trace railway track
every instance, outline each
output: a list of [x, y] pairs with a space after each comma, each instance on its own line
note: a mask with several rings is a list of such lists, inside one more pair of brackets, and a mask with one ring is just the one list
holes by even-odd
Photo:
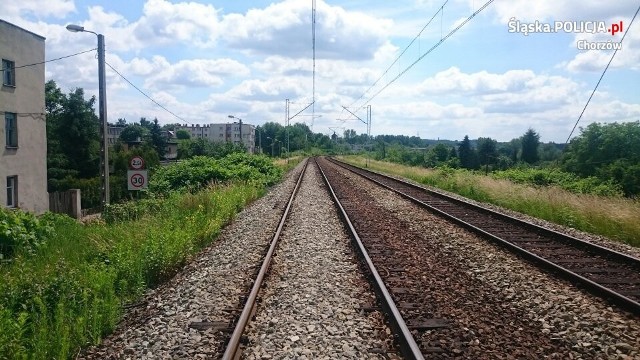
[[521, 255], [564, 277], [570, 281], [636, 314], [640, 314], [640, 259], [635, 258], [564, 234], [465, 202], [398, 179], [357, 167], [331, 159], [332, 162], [359, 175], [416, 203]]
[[[401, 198], [340, 166], [323, 159], [317, 159], [323, 175], [310, 162], [305, 175], [301, 175], [303, 166], [298, 166], [283, 182], [243, 211], [223, 232], [217, 241], [167, 284], [148, 294], [103, 343], [76, 357], [86, 359], [153, 358], [223, 358], [243, 358], [249, 360], [267, 358], [364, 358], [372, 359], [427, 358], [433, 359], [556, 358], [607, 358], [626, 355], [632, 358], [639, 355], [640, 326], [634, 316], [608, 308], [608, 304], [587, 296], [465, 231]], [[268, 267], [262, 260], [267, 253], [275, 254]], [[280, 233], [279, 245], [275, 245], [270, 233]], [[367, 249], [367, 255], [355, 255], [358, 248]], [[255, 278], [259, 273], [265, 280], [260, 286]], [[290, 209], [289, 217], [280, 218], [286, 209]], [[382, 282], [386, 290], [377, 288], [376, 282]], [[330, 194], [340, 201], [339, 206], [332, 201]], [[325, 180], [331, 184], [331, 190], [327, 191]], [[341, 222], [338, 213], [349, 221]], [[469, 257], [468, 249], [476, 251]]]
[[[260, 351], [264, 351], [266, 334], [277, 332], [276, 327], [297, 328], [292, 332], [282, 331], [283, 337], [292, 341], [278, 339], [278, 345], [268, 347], [273, 353], [267, 355], [277, 357], [285, 353], [292, 356], [330, 356], [332, 349], [325, 349], [326, 353], [319, 353], [300, 338], [323, 336], [314, 330], [323, 327], [332, 335], [341, 331], [338, 327], [353, 328], [348, 335], [342, 337], [341, 354], [348, 357], [387, 358], [396, 356], [392, 339], [387, 340], [390, 344], [375, 349], [365, 349], [355, 333], [367, 327], [365, 322], [354, 328], [358, 316], [343, 317], [344, 321], [339, 319], [335, 326], [323, 324], [277, 324], [284, 319], [300, 318], [295, 321], [305, 321], [305, 312], [315, 313], [307, 308], [290, 312], [279, 303], [287, 302], [287, 308], [301, 308], [309, 305], [322, 307], [323, 298], [309, 300], [310, 295], [318, 293], [315, 288], [306, 293], [300, 289], [283, 293], [283, 288], [310, 286], [319, 286], [319, 291], [332, 292], [329, 285], [303, 279], [304, 285], [299, 285], [300, 277], [309, 277], [303, 272], [308, 271], [313, 272], [314, 261], [319, 259], [323, 269], [332, 273], [341, 272], [333, 267], [333, 263], [327, 263], [323, 258], [336, 256], [318, 251], [316, 243], [324, 242], [308, 234], [300, 222], [313, 222], [313, 220], [301, 220], [291, 219], [295, 201], [298, 201], [298, 218], [306, 212], [300, 207], [312, 207], [307, 203], [320, 201], [313, 197], [302, 199], [295, 198], [306, 175], [317, 168], [316, 162], [310, 159], [301, 173], [270, 244], [259, 271], [243, 306], [243, 310], [238, 316], [221, 359], [252, 358], [260, 358]], [[379, 299], [368, 305], [360, 307], [354, 310], [365, 313], [383, 310], [396, 335], [395, 339], [399, 344], [406, 359], [423, 359], [421, 353], [383, 282], [361, 243], [346, 214], [342, 212], [343, 218], [349, 228], [354, 247], [370, 277], [370, 283]], [[331, 305], [330, 313], [351, 314], [353, 305], [349, 302], [345, 305], [339, 302]], [[271, 269], [276, 253], [279, 259], [284, 258], [290, 260], [281, 260], [277, 270], [272, 274]], [[345, 247], [346, 242], [341, 241], [339, 234], [330, 237], [329, 245], [334, 248], [336, 239]], [[279, 243], [284, 241], [296, 244], [288, 249], [281, 249]], [[324, 230], [331, 232], [338, 232], [342, 230], [334, 224], [332, 228]], [[309, 259], [293, 259], [300, 256], [300, 247]], [[328, 278], [319, 280], [326, 283], [333, 280]], [[312, 229], [313, 232], [322, 232], [322, 229]], [[310, 330], [313, 336], [309, 336], [305, 328]], [[365, 336], [376, 337], [375, 332]], [[287, 233], [286, 227], [291, 227], [290, 234]], [[282, 282], [286, 277], [291, 283]], [[301, 240], [294, 240], [301, 236], [305, 237]], [[297, 273], [296, 277], [286, 274]], [[360, 298], [367, 295], [359, 293]], [[328, 220], [322, 219], [322, 225]], [[313, 253], [309, 255], [309, 247]], [[306, 261], [313, 264], [307, 266]], [[287, 299], [293, 296], [295, 300]], [[336, 214], [336, 221], [340, 224]], [[342, 208], [338, 202], [337, 207]]]

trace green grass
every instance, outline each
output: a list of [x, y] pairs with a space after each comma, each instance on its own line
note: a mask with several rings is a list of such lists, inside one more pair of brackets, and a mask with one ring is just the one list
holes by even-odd
[[[616, 196], [605, 196], [590, 194], [578, 194], [563, 189], [557, 186], [534, 186], [524, 183], [515, 183], [509, 180], [479, 174], [464, 170], [444, 169], [430, 169], [406, 166], [385, 162], [368, 160], [368, 168], [378, 171], [404, 177], [423, 184], [432, 186], [458, 194], [475, 200], [489, 203], [580, 230], [604, 236], [640, 248], [640, 201]], [[351, 164], [365, 167], [366, 159], [356, 156], [341, 157]], [[569, 183], [564, 185], [570, 187]]]
[[38, 249], [36, 255], [18, 252], [11, 261], [5, 261], [0, 266], [0, 275], [3, 280], [0, 284], [0, 358], [23, 359], [71, 359], [80, 347], [98, 343], [103, 336], [113, 330], [122, 315], [122, 305], [136, 301], [147, 289], [157, 286], [170, 278], [200, 250], [211, 242], [225, 225], [249, 202], [262, 195], [266, 189], [260, 185], [239, 183], [233, 185], [212, 187], [194, 194], [173, 194], [163, 201], [156, 211], [141, 216], [136, 220], [107, 223], [97, 222], [84, 226], [69, 219], [55, 219], [56, 237]]

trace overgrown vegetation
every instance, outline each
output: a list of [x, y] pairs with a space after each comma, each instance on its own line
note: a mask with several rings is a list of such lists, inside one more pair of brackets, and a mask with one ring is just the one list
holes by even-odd
[[217, 183], [247, 179], [267, 185], [272, 185], [281, 177], [281, 171], [272, 164], [271, 160], [263, 156], [252, 156], [241, 153], [233, 153], [221, 159], [199, 156], [183, 161], [172, 166], [159, 168], [150, 180], [149, 186], [150, 192], [165, 193], [172, 190], [189, 191], [195, 191], [210, 183]]
[[[580, 186], [591, 189], [589, 193], [574, 193], [566, 190], [559, 186], [562, 182], [571, 183], [571, 177], [564, 173], [557, 174], [525, 170], [521, 171], [515, 170], [492, 176], [486, 176], [480, 173], [463, 169], [455, 169], [448, 167], [433, 169], [418, 167], [412, 167], [380, 161], [370, 160], [355, 156], [345, 157], [348, 162], [364, 167], [368, 161], [368, 168], [405, 177], [420, 183], [450, 191], [475, 200], [494, 204], [553, 222], [614, 239], [636, 247], [640, 246], [640, 201], [619, 196], [608, 196], [613, 193], [620, 193], [619, 187], [592, 178], [583, 184], [584, 179], [578, 179], [576, 184], [566, 186], [573, 187]], [[539, 186], [536, 181], [546, 182], [546, 186]], [[601, 192], [607, 196], [596, 195]]]
[[[163, 185], [151, 190], [147, 198], [141, 201], [111, 205], [105, 213], [105, 220], [83, 225], [65, 216], [49, 214], [39, 218], [18, 211], [0, 210], [0, 243], [11, 250], [0, 263], [0, 351], [0, 358], [61, 359], [73, 358], [79, 347], [98, 343], [101, 337], [113, 330], [121, 315], [123, 305], [135, 302], [147, 289], [157, 286], [171, 277], [195, 254], [214, 239], [222, 227], [245, 205], [263, 194], [266, 185], [276, 182], [282, 171], [262, 157], [234, 154], [215, 162], [198, 159], [164, 168], [175, 178], [160, 174], [157, 181]], [[224, 178], [220, 179], [197, 175], [202, 173], [211, 174], [224, 173]], [[189, 187], [173, 180], [178, 178], [190, 178]], [[220, 169], [234, 163], [233, 170], [224, 172]], [[218, 167], [217, 172], [206, 167]]]
[[560, 170], [556, 168], [544, 168], [540, 169], [534, 168], [512, 168], [507, 170], [492, 172], [491, 176], [496, 179], [504, 179], [509, 180], [515, 183], [531, 185], [541, 187], [555, 186], [573, 193], [582, 194], [589, 194], [605, 196], [619, 197], [624, 195], [621, 185], [617, 184], [612, 180], [605, 181], [599, 178], [592, 176], [582, 178], [577, 175]]

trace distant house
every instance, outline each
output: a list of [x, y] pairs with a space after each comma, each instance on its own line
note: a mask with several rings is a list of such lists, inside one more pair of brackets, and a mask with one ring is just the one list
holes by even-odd
[[0, 153], [0, 205], [10, 208], [19, 208], [39, 214], [48, 210], [49, 204], [47, 189], [47, 166], [46, 159], [47, 151], [44, 85], [45, 81], [45, 38], [0, 19], [0, 56], [2, 63], [2, 82], [0, 93], [0, 138], [2, 142]]
[[177, 159], [178, 151], [178, 142], [174, 131], [165, 131], [163, 133], [167, 141], [166, 146], [164, 157], [167, 160], [172, 160]]
[[197, 124], [189, 126], [177, 126], [174, 130], [186, 130], [190, 134], [192, 139], [203, 138], [213, 142], [223, 142], [242, 143], [248, 151], [250, 153], [256, 153], [255, 142], [255, 127], [256, 126], [244, 123], [240, 124], [235, 122], [233, 123], [227, 123], [205, 124], [201, 125]]
[[124, 126], [113, 126], [109, 125], [107, 130], [107, 134], [108, 146], [113, 147], [116, 143], [120, 136], [120, 135], [125, 128]]
[[[168, 131], [163, 130], [162, 135], [166, 140], [165, 154], [164, 154], [163, 158], [167, 160], [173, 160], [177, 158], [178, 146], [178, 142], [175, 135], [175, 131]], [[125, 127], [119, 126], [108, 126], [108, 140], [109, 146], [114, 146], [119, 139], [120, 136]], [[141, 145], [143, 141], [138, 137], [135, 141], [122, 141], [123, 148], [127, 150]]]

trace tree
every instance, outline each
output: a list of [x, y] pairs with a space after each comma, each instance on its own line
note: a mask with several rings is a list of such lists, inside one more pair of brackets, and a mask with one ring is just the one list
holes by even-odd
[[434, 167], [439, 165], [447, 161], [449, 156], [450, 150], [445, 144], [439, 143], [429, 149], [424, 157], [424, 164], [428, 167]]
[[176, 137], [179, 141], [180, 140], [190, 139], [191, 137], [190, 133], [187, 130], [181, 129], [176, 132]]
[[344, 136], [345, 140], [349, 143], [353, 143], [353, 140], [354, 142], [357, 135], [356, 131], [352, 129], [348, 129], [344, 131]]
[[561, 149], [558, 144], [552, 142], [541, 145], [539, 153], [541, 161], [554, 161], [560, 158], [562, 153]]
[[613, 180], [622, 186], [624, 193], [628, 196], [640, 194], [640, 121], [635, 122], [603, 124], [597, 123], [592, 123], [585, 129], [581, 129], [581, 134], [575, 138], [571, 140], [562, 159], [562, 168], [583, 177], [594, 176], [604, 180]]
[[478, 157], [480, 165], [486, 165], [495, 164], [498, 156], [497, 147], [497, 142], [491, 138], [487, 138], [479, 137], [477, 143], [477, 147]]
[[143, 127], [150, 131], [152, 131], [151, 130], [153, 126], [153, 122], [148, 120], [144, 117], [141, 117], [139, 124]]
[[458, 157], [460, 161], [460, 167], [468, 169], [477, 169], [479, 164], [478, 165], [477, 155], [476, 151], [471, 146], [470, 140], [466, 134], [464, 138], [460, 144], [458, 150]]
[[538, 152], [538, 148], [540, 143], [539, 139], [540, 135], [531, 128], [529, 128], [525, 134], [521, 138], [522, 150], [521, 157], [522, 161], [531, 164], [538, 162], [539, 158]]
[[160, 158], [164, 158], [166, 152], [167, 138], [163, 135], [163, 131], [160, 126], [157, 117], [152, 123], [151, 128], [149, 134], [149, 139], [152, 146], [158, 154]]
[[47, 130], [48, 152], [47, 156], [49, 184], [49, 191], [65, 190], [57, 188], [57, 181], [67, 177], [91, 178], [97, 176], [99, 171], [99, 121], [94, 109], [95, 97], [85, 100], [83, 88], [78, 88], [72, 91], [67, 95], [63, 94], [54, 81], [51, 80], [45, 84], [45, 106], [47, 113]]
[[120, 140], [124, 142], [131, 142], [142, 141], [142, 139], [146, 138], [149, 132], [150, 131], [138, 124], [129, 124], [124, 128], [120, 134]]

